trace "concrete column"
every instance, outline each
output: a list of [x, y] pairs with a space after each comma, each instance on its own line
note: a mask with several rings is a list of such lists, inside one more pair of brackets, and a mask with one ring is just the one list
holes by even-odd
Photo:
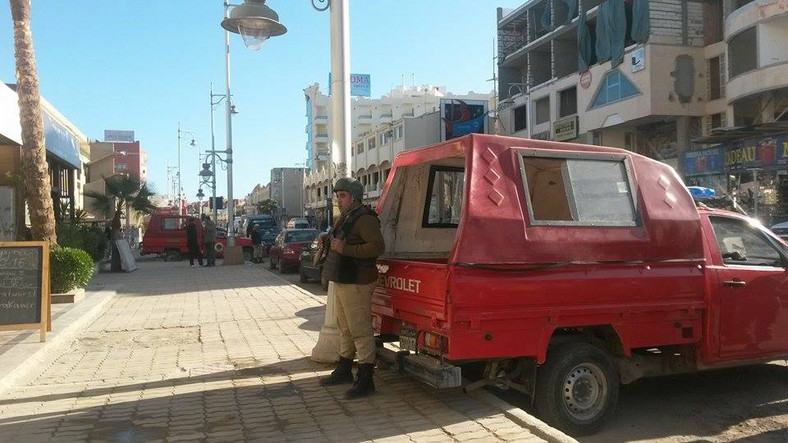
[[[346, 0], [332, 0], [330, 7], [331, 47], [331, 65], [332, 73], [331, 96], [332, 114], [331, 129], [332, 133], [330, 159], [329, 164], [337, 157], [337, 166], [336, 177], [350, 177], [351, 146], [350, 135], [350, 76], [349, 61], [350, 57], [349, 42], [349, 17]], [[329, 283], [324, 324], [320, 332], [317, 344], [312, 350], [311, 359], [320, 362], [334, 362], [338, 360], [339, 334], [336, 322], [334, 287], [334, 283]], [[328, 179], [333, 182], [330, 174]], [[331, 212], [331, 206], [326, 209]]]

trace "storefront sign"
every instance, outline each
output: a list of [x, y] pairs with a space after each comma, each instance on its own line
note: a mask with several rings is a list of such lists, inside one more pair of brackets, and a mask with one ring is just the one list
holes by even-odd
[[724, 173], [724, 162], [723, 149], [719, 147], [709, 149], [685, 152], [683, 164], [685, 177], [700, 175], [716, 174], [720, 174]]
[[553, 140], [557, 141], [564, 141], [573, 139], [577, 137], [578, 131], [578, 120], [577, 116], [576, 116], [556, 121], [553, 128], [554, 132]]
[[744, 170], [750, 168], [763, 168], [783, 166], [788, 165], [788, 134], [784, 135], [774, 136], [752, 139], [731, 143], [725, 145], [725, 166], [727, 170], [732, 171]]
[[441, 120], [445, 123], [440, 125], [442, 141], [474, 133], [487, 133], [487, 114], [488, 102], [485, 100], [465, 100], [442, 98], [440, 101], [440, 113]]
[[638, 72], [645, 69], [645, 48], [641, 46], [641, 47], [636, 48], [631, 54], [632, 73]]

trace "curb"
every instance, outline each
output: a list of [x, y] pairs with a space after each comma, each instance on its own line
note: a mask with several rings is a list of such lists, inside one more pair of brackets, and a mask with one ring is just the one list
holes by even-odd
[[527, 429], [533, 434], [550, 442], [561, 443], [577, 443], [577, 440], [550, 426], [542, 421], [520, 409], [512, 406], [494, 395], [484, 390], [477, 390], [466, 394], [490, 406], [499, 410], [508, 418], [514, 422]]
[[[106, 305], [115, 298], [117, 293], [115, 289], [102, 289], [95, 292], [89, 291], [85, 298], [77, 305], [65, 312], [52, 322], [52, 331], [47, 333], [47, 338], [46, 342], [24, 343], [16, 344], [1, 356], [6, 361], [11, 361], [10, 365], [15, 366], [6, 373], [0, 373], [0, 394], [4, 394], [10, 389], [16, 387], [20, 380], [31, 375], [31, 369], [40, 368], [50, 356], [48, 351], [72, 338], [88, 323], [98, 317]], [[34, 351], [30, 352], [30, 347], [36, 347]], [[39, 336], [36, 331], [35, 336]]]

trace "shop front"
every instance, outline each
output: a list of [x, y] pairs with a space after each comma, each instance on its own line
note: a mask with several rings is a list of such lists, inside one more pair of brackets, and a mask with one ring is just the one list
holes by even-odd
[[771, 134], [763, 136], [727, 141], [712, 148], [685, 152], [684, 157], [684, 174], [687, 184], [713, 188], [718, 194], [721, 192], [733, 199], [742, 209], [768, 226], [788, 220], [788, 134]]

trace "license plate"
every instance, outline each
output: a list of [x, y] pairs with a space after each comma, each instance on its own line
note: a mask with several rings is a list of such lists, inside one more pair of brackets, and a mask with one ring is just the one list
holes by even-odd
[[402, 350], [415, 351], [417, 350], [417, 332], [414, 330], [405, 328], [401, 328], [399, 337], [400, 343], [400, 347]]

